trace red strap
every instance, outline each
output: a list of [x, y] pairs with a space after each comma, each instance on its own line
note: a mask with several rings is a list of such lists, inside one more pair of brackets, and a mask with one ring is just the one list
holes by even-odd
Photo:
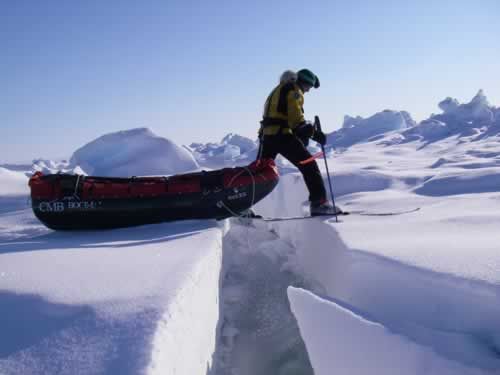
[[309, 163], [320, 157], [324, 155], [322, 151], [319, 152], [313, 155], [309, 158], [299, 162], [300, 165], [304, 165]]

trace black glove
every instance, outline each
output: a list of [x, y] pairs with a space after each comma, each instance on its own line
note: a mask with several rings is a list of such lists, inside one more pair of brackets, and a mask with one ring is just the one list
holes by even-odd
[[304, 121], [295, 128], [294, 133], [297, 138], [301, 140], [305, 147], [307, 147], [309, 143], [309, 139], [310, 139], [314, 132], [314, 127], [310, 122], [306, 122]]
[[301, 123], [295, 128], [295, 134], [298, 138], [303, 139], [307, 139], [311, 138], [314, 133], [314, 127], [312, 123], [305, 121]]
[[322, 146], [324, 146], [326, 143], [327, 139], [326, 135], [322, 132], [318, 130], [316, 130], [316, 131], [312, 137], [313, 140], [317, 142]]

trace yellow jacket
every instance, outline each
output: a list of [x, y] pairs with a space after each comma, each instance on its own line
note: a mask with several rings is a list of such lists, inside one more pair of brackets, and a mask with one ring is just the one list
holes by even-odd
[[304, 94], [300, 87], [294, 82], [283, 82], [278, 85], [271, 93], [268, 97], [265, 103], [261, 131], [265, 135], [275, 135], [279, 133], [281, 128], [281, 134], [292, 134], [293, 130], [298, 125], [304, 121], [303, 107], [304, 101]]

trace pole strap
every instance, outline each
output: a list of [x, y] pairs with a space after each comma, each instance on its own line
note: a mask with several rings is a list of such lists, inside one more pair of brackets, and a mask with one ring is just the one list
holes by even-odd
[[323, 151], [319, 151], [321, 152], [316, 153], [309, 158], [301, 161], [298, 163], [301, 165], [305, 165], [312, 162], [313, 161], [318, 158], [322, 157], [324, 154], [324, 152]]

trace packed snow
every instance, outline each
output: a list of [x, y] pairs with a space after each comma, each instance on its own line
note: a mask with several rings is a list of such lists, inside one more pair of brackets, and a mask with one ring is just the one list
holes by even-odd
[[[68, 161], [64, 160], [60, 161], [47, 160], [43, 159], [34, 159], [31, 168], [33, 172], [37, 171], [46, 174], [55, 174], [59, 173], [74, 174], [86, 175], [87, 173], [78, 165], [71, 165]], [[31, 175], [31, 172], [26, 174]]]
[[17, 209], [22, 208], [26, 206], [29, 192], [28, 184], [28, 177], [23, 172], [7, 169], [3, 167], [0, 167], [0, 213], [6, 212]]
[[[403, 374], [411, 375], [430, 374], [442, 375], [449, 374], [480, 374], [480, 371], [443, 357], [436, 354], [431, 347], [418, 345], [410, 339], [389, 328], [362, 315], [351, 306], [345, 307], [339, 302], [331, 301], [320, 298], [302, 289], [290, 288], [288, 292], [292, 305], [292, 309], [299, 322], [300, 329], [304, 336], [310, 349], [312, 360], [314, 364], [315, 374], [331, 374], [333, 368], [337, 373], [348, 374], [368, 374], [373, 372], [398, 375]], [[336, 340], [330, 339], [336, 336]]]
[[[0, 165], [0, 374], [205, 374], [209, 375], [292, 374], [500, 374], [500, 189], [500, 109], [490, 104], [482, 90], [468, 104], [449, 97], [437, 104], [442, 111], [417, 124], [407, 111], [386, 110], [365, 119], [346, 116], [343, 128], [328, 135], [326, 154], [337, 205], [352, 213], [348, 216], [267, 223], [246, 218], [183, 221], [106, 231], [54, 232], [41, 225], [28, 207], [28, 176], [35, 171], [113, 176], [166, 175], [247, 164], [255, 158], [258, 143], [233, 133], [216, 143], [194, 144], [182, 147], [143, 128], [107, 134], [77, 149], [68, 161], [36, 160], [30, 165]], [[284, 159], [277, 158], [281, 180], [273, 192], [253, 208], [259, 214], [275, 217], [303, 215], [307, 193], [300, 173]], [[328, 185], [324, 160], [317, 160]], [[319, 151], [313, 141], [309, 150]]]
[[14, 171], [1, 167], [0, 168], [0, 196], [3, 197], [7, 196], [26, 195], [29, 193], [29, 189], [27, 185], [28, 177], [24, 174], [20, 172]]
[[139, 128], [125, 131], [107, 134], [87, 144], [75, 151], [70, 160], [71, 165], [80, 167], [89, 175], [127, 177], [134, 176], [157, 175], [170, 175], [188, 171], [198, 170], [198, 164], [190, 153], [170, 140], [155, 135], [149, 128]]
[[230, 133], [223, 138], [220, 143], [208, 143], [204, 144], [200, 143], [192, 143], [188, 148], [193, 154], [195, 158], [201, 166], [208, 168], [219, 168], [222, 166], [236, 166], [247, 165], [257, 158], [258, 142], [236, 134]]
[[359, 116], [355, 118], [346, 115], [341, 129], [330, 134], [330, 143], [337, 147], [347, 147], [359, 142], [367, 140], [371, 138], [393, 130], [398, 130], [405, 129], [416, 124], [409, 113], [404, 111], [400, 112], [389, 110], [385, 110], [366, 119]]

